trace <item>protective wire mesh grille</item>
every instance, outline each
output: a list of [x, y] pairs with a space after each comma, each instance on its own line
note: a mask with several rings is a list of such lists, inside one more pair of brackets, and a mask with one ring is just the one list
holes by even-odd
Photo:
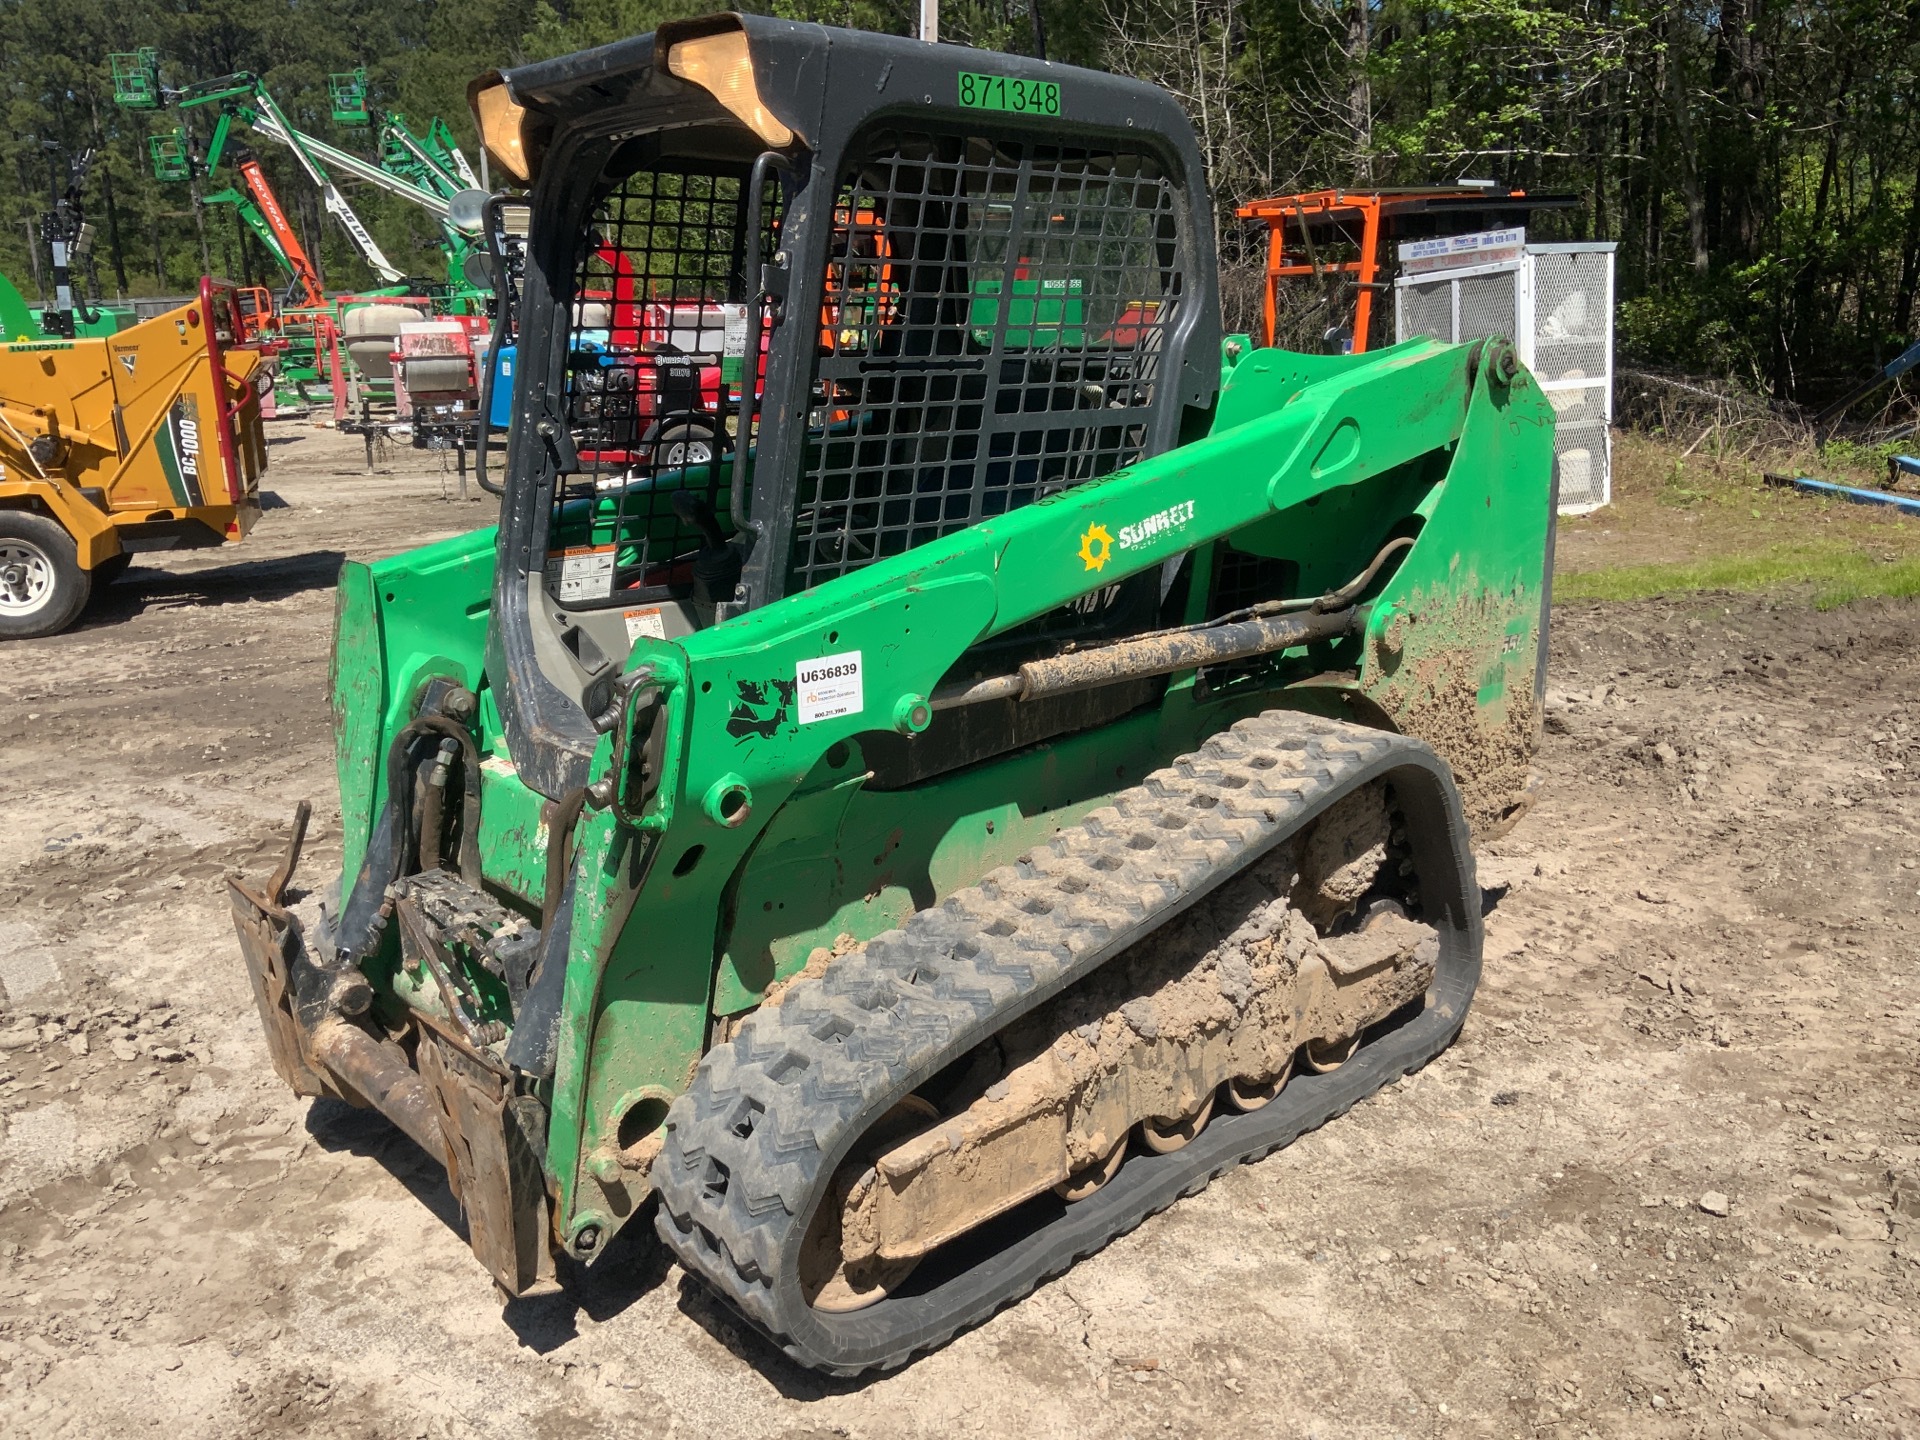
[[1604, 340], [1572, 340], [1554, 339], [1541, 335], [1535, 340], [1533, 370], [1541, 381], [1569, 381], [1590, 380], [1598, 382], [1606, 377], [1607, 347]]
[[1516, 302], [1517, 270], [1465, 278], [1459, 281], [1459, 330], [1455, 340], [1462, 341], [1494, 336], [1514, 337], [1516, 333]]
[[1534, 372], [1544, 382], [1590, 382], [1575, 388], [1547, 392], [1555, 411], [1555, 467], [1562, 510], [1590, 509], [1607, 502], [1610, 495], [1610, 444], [1608, 416], [1610, 358], [1607, 338], [1610, 303], [1608, 257], [1600, 251], [1540, 254], [1534, 261]]
[[1590, 421], [1605, 421], [1605, 394], [1598, 386], [1584, 386], [1579, 388], [1548, 391], [1545, 396], [1553, 408], [1556, 426], [1561, 428]]
[[736, 423], [747, 356], [761, 349], [748, 343], [747, 275], [772, 254], [778, 211], [776, 185], [763, 196], [758, 244], [748, 245], [748, 183], [737, 173], [657, 168], [633, 172], [600, 202], [576, 258], [565, 389], [566, 421], [580, 465], [555, 483], [548, 543], [546, 584], [554, 599], [581, 608], [625, 602], [644, 592], [683, 594], [691, 590], [693, 554], [704, 544], [691, 515], [677, 513], [673, 497], [683, 491], [717, 516], [725, 516], [732, 454], [744, 444]]
[[1163, 344], [1185, 297], [1176, 186], [1148, 154], [889, 129], [869, 136], [842, 169], [813, 378], [814, 426], [800, 476], [789, 561], [788, 590], [807, 588], [1129, 464], [1142, 455], [1155, 402]]
[[1546, 253], [1535, 258], [1535, 305], [1537, 332], [1543, 336], [1603, 339], [1606, 329], [1607, 266], [1605, 253]]
[[1558, 486], [1558, 505], [1562, 510], [1579, 507], [1590, 508], [1607, 502], [1610, 453], [1608, 426], [1603, 419], [1584, 419], [1575, 421], [1557, 420], [1555, 434], [1555, 469]]
[[1400, 334], [1404, 338], [1423, 336], [1448, 343], [1453, 341], [1453, 286], [1451, 281], [1442, 280], [1426, 284], [1405, 286], [1400, 292], [1401, 320]]
[[1605, 379], [1608, 366], [1607, 333], [1607, 274], [1604, 254], [1543, 254], [1535, 260], [1535, 372], [1542, 381]]
[[[1589, 510], [1607, 503], [1610, 497], [1610, 435], [1608, 423], [1611, 381], [1608, 324], [1611, 303], [1609, 255], [1599, 251], [1529, 254], [1533, 310], [1530, 368], [1542, 384], [1571, 386], [1545, 391], [1556, 415], [1555, 470], [1561, 510]], [[1443, 277], [1398, 288], [1398, 327], [1401, 338], [1422, 335], [1456, 343], [1496, 334], [1527, 341], [1516, 333], [1520, 273], [1506, 271], [1482, 276]]]
[[1555, 472], [1559, 487], [1558, 503], [1562, 509], [1598, 506], [1607, 500], [1610, 456], [1604, 387], [1584, 386], [1573, 389], [1548, 391], [1546, 396], [1555, 413]]

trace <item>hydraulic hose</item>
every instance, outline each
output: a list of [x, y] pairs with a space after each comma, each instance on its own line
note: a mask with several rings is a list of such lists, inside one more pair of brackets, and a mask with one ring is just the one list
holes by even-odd
[[1351, 608], [1334, 612], [1264, 618], [1124, 641], [1023, 664], [1017, 673], [934, 692], [931, 709], [938, 711], [999, 699], [1039, 700], [1087, 689], [1245, 659], [1347, 634], [1356, 622], [1358, 612]]
[[338, 943], [343, 963], [354, 964], [374, 951], [386, 922], [387, 889], [417, 858], [418, 836], [411, 801], [412, 746], [429, 734], [457, 742], [462, 756], [463, 817], [457, 865], [461, 878], [478, 888], [483, 878], [478, 847], [480, 788], [477, 748], [466, 729], [443, 715], [420, 715], [401, 730], [389, 748], [387, 759], [387, 798], [372, 828], [362, 865], [345, 900], [338, 929]]
[[1385, 543], [1366, 568], [1344, 585], [1315, 597], [1264, 602], [1208, 621], [1128, 637], [1115, 642], [1023, 664], [1017, 673], [941, 687], [930, 701], [935, 712], [1009, 697], [1030, 701], [1091, 688], [1249, 658], [1347, 634], [1361, 621], [1355, 605], [1391, 557], [1413, 546], [1414, 537], [1402, 536]]

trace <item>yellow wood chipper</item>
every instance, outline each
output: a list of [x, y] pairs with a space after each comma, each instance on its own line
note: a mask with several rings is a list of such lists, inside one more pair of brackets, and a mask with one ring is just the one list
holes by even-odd
[[259, 513], [258, 483], [267, 463], [256, 382], [262, 355], [239, 344], [243, 334], [237, 291], [229, 285], [203, 279], [196, 300], [108, 336], [31, 338], [10, 324], [11, 343], [0, 344], [0, 640], [39, 637], [61, 631], [79, 616], [95, 587], [112, 582], [139, 552], [218, 545], [244, 538]]

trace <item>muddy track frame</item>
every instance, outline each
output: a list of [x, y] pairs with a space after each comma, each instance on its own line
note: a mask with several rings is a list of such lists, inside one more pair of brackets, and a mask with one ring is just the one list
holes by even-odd
[[[1459, 1032], [1479, 977], [1483, 929], [1473, 858], [1459, 793], [1445, 764], [1419, 740], [1292, 712], [1274, 711], [1237, 723], [1033, 852], [870, 943], [748, 1018], [730, 1042], [711, 1050], [668, 1115], [665, 1145], [651, 1172], [662, 1200], [656, 1228], [675, 1255], [793, 1359], [839, 1376], [896, 1367], [994, 1313], [1235, 1164], [1264, 1157], [1441, 1053]], [[1424, 1010], [1380, 1027], [1350, 1062], [1327, 1074], [1299, 1076], [1266, 1108], [1218, 1118], [1181, 1151], [1132, 1155], [1108, 1185], [948, 1277], [849, 1314], [820, 1313], [805, 1302], [798, 1274], [799, 1253], [817, 1207], [831, 1201], [833, 1175], [871, 1124], [960, 1055], [1073, 984], [1234, 877], [1352, 791], [1381, 777], [1392, 783], [1414, 857], [1425, 922], [1437, 929], [1440, 956]]]

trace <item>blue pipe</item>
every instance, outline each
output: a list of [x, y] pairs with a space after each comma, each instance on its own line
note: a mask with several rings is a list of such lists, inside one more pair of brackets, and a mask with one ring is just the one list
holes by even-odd
[[1805, 477], [1795, 477], [1790, 482], [1794, 487], [1812, 493], [1839, 497], [1855, 503], [1890, 506], [1912, 514], [1920, 515], [1920, 497], [1906, 496], [1883, 491], [1847, 486]]

